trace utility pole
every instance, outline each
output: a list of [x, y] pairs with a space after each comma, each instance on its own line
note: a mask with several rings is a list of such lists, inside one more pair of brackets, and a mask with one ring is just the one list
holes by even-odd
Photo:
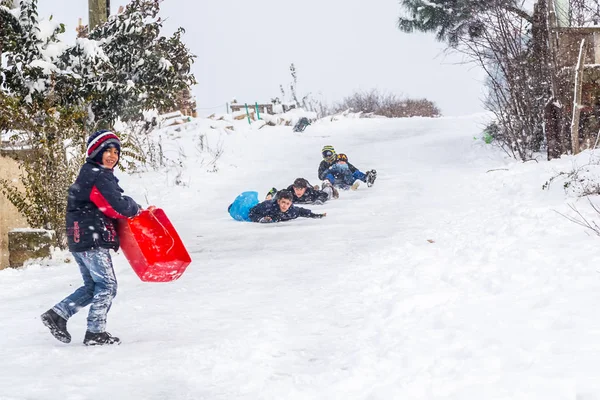
[[96, 27], [106, 22], [110, 13], [110, 0], [88, 0], [89, 16], [89, 20], [88, 31], [92, 30]]

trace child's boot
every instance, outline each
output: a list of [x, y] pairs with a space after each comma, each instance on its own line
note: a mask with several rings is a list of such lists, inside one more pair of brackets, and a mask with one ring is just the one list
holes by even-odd
[[58, 340], [64, 343], [71, 343], [71, 336], [67, 330], [67, 320], [58, 315], [53, 309], [51, 309], [41, 315], [41, 319], [44, 325], [49, 328], [52, 335]]
[[326, 192], [330, 198], [334, 197], [332, 198], [336, 199], [339, 198], [339, 192], [328, 180], [324, 180], [322, 184], [322, 190]]
[[95, 333], [88, 331], [86, 331], [85, 337], [83, 342], [86, 346], [105, 345], [120, 344], [120, 339], [111, 335], [110, 333], [106, 332]]
[[274, 187], [273, 186], [268, 192], [265, 198], [265, 200], [270, 200], [274, 198], [274, 197], [277, 193], [277, 189]]
[[368, 187], [370, 187], [374, 184], [377, 175], [376, 170], [371, 170], [366, 173], [366, 182]]

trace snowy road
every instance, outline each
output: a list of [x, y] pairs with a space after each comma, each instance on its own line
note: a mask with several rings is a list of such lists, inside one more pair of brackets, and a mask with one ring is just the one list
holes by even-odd
[[[39, 321], [39, 315], [78, 286], [80, 278], [74, 265], [55, 258], [48, 266], [32, 265], [22, 270], [0, 270], [0, 400], [35, 399], [223, 399], [512, 399], [600, 399], [600, 387], [595, 376], [600, 355], [598, 240], [554, 211], [567, 213], [569, 201], [559, 183], [542, 192], [541, 187], [558, 169], [569, 169], [574, 159], [517, 163], [473, 137], [481, 131], [481, 117], [393, 120], [346, 120], [312, 125], [302, 134], [292, 134], [290, 127], [239, 131], [218, 139], [224, 150], [218, 173], [207, 173], [192, 142], [197, 132], [186, 130], [179, 144], [172, 143], [173, 158], [185, 153], [181, 175], [187, 186], [175, 186], [173, 172], [119, 177], [127, 194], [165, 209], [191, 253], [193, 262], [180, 280], [167, 284], [141, 283], [120, 253], [114, 260], [120, 287], [108, 320], [108, 330], [123, 340], [121, 347], [87, 348], [82, 345], [87, 309], [68, 322], [75, 341], [67, 346], [53, 339]], [[327, 218], [268, 225], [234, 222], [226, 213], [227, 205], [242, 191], [257, 190], [263, 195], [272, 186], [282, 188], [301, 175], [315, 184], [321, 146], [331, 144], [361, 170], [378, 169], [378, 180], [372, 188], [362, 187], [312, 210], [328, 213]], [[586, 213], [586, 202], [576, 203]]]

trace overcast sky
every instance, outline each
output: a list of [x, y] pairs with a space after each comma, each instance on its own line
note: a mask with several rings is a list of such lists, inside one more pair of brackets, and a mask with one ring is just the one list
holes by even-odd
[[[336, 102], [358, 90], [378, 89], [382, 91], [412, 98], [426, 98], [435, 102], [445, 115], [462, 115], [482, 111], [482, 71], [470, 65], [461, 64], [461, 56], [443, 54], [444, 45], [435, 41], [432, 35], [402, 33], [395, 26], [401, 11], [399, 0], [305, 0], [298, 2], [279, 0], [202, 0], [197, 2], [180, 0], [166, 0], [161, 5], [161, 17], [166, 20], [163, 34], [169, 37], [178, 26], [187, 30], [183, 40], [198, 57], [192, 68], [198, 82], [194, 92], [200, 113], [205, 114], [211, 111], [225, 111], [225, 103], [235, 98], [240, 102], [267, 102], [274, 97], [281, 97], [279, 85], [288, 86], [291, 81], [289, 66], [294, 62], [298, 75], [298, 92], [300, 96], [309, 92], [326, 103]], [[87, 0], [39, 0], [38, 9], [40, 17], [54, 16], [55, 20], [66, 24], [68, 33], [63, 40], [74, 41], [78, 17], [87, 25]], [[127, 4], [125, 0], [111, 0], [112, 12], [116, 13], [119, 6]]]

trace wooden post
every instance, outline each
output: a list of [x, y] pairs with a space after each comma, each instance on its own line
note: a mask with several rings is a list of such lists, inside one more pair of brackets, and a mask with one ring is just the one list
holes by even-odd
[[109, 13], [108, 7], [110, 7], [109, 0], [88, 0], [89, 16], [89, 31], [93, 30], [97, 26], [102, 24], [107, 21]]
[[251, 124], [250, 114], [249, 113], [249, 109], [247, 103], [245, 103], [245, 106], [247, 117], [249, 124]]
[[575, 74], [574, 96], [573, 107], [573, 114], [571, 126], [571, 136], [572, 152], [574, 155], [579, 153], [579, 124], [581, 107], [582, 87], [585, 52], [585, 39], [582, 39], [580, 46], [578, 61]]

